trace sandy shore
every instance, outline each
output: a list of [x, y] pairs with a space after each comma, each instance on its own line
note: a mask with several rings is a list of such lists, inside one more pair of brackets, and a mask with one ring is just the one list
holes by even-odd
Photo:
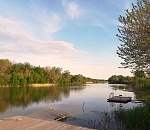
[[56, 84], [31, 84], [28, 86], [37, 87], [45, 87], [56, 86]]

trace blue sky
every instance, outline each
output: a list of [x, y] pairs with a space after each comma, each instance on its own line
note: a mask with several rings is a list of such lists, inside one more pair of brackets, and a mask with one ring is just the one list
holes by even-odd
[[131, 9], [131, 3], [135, 3], [135, 0], [0, 0], [0, 59], [9, 59], [10, 61], [18, 63], [19, 62], [28, 62], [33, 65], [38, 66], [44, 67], [48, 66], [50, 67], [54, 66], [59, 67], [64, 69], [62, 70], [69, 70], [73, 74], [81, 74], [88, 77], [95, 78], [106, 79], [113, 75], [118, 75], [120, 74], [125, 76], [132, 75], [128, 69], [119, 69], [121, 60], [116, 53], [117, 48], [120, 44], [120, 42], [115, 35], [117, 34], [117, 26], [120, 25], [118, 19], [119, 15], [125, 15], [125, 9]]

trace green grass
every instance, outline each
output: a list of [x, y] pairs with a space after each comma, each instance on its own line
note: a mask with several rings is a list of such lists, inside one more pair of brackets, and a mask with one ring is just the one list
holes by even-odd
[[117, 119], [122, 121], [122, 122], [125, 126], [127, 129], [128, 130], [150, 130], [150, 104], [145, 104], [145, 105], [133, 108], [134, 109], [126, 109], [128, 110], [123, 109], [117, 110], [115, 113], [115, 115]]

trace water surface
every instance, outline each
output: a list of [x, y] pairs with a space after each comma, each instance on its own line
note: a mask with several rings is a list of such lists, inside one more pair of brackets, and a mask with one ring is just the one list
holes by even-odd
[[[35, 88], [31, 87], [4, 88], [0, 88], [0, 119], [1, 119], [12, 116], [19, 115], [27, 115], [34, 112], [42, 110], [51, 109], [56, 109], [67, 112], [69, 115], [75, 117], [83, 119], [84, 118], [96, 118], [93, 116], [97, 116], [97, 112], [111, 111], [112, 110], [116, 109], [121, 105], [125, 108], [130, 108], [137, 105], [138, 104], [130, 103], [132, 102], [126, 104], [112, 103], [107, 102], [107, 98], [108, 98], [110, 93], [112, 92], [116, 95], [131, 96], [134, 100], [136, 95], [132, 92], [123, 91], [119, 89], [115, 89], [110, 85], [106, 83], [104, 84], [93, 84], [82, 86], [60, 86]], [[125, 86], [121, 87], [124, 88]]]

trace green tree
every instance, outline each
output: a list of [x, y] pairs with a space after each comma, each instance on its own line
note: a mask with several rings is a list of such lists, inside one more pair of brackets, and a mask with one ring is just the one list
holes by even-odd
[[33, 74], [33, 83], [40, 83], [40, 78], [41, 78], [40, 74], [39, 74], [35, 72]]
[[63, 72], [62, 75], [62, 83], [70, 83], [71, 76], [69, 71], [67, 70]]
[[5, 82], [3, 77], [0, 77], [0, 86], [2, 86], [6, 83]]
[[134, 85], [137, 87], [144, 87], [146, 84], [146, 76], [144, 72], [145, 71], [135, 71], [134, 74]]
[[80, 74], [72, 76], [71, 81], [73, 83], [85, 83], [86, 82], [86, 78]]
[[114, 75], [112, 76], [108, 79], [108, 82], [111, 84], [120, 84], [131, 83], [132, 82], [132, 78], [128, 76], [124, 77], [126, 76], [118, 75]]
[[59, 82], [59, 81], [61, 78], [62, 74], [61, 73], [62, 69], [58, 67], [51, 67], [53, 68], [49, 68], [48, 73], [49, 84], [50, 83], [54, 83], [54, 84]]
[[126, 14], [125, 16], [121, 16], [119, 17], [119, 21], [121, 24], [122, 25], [118, 27], [119, 34], [117, 34], [117, 36], [122, 43], [120, 47], [118, 47], [117, 54], [118, 54], [120, 58], [124, 60], [124, 62], [120, 63], [126, 68], [130, 68], [134, 71], [143, 71], [147, 73], [149, 73], [150, 71], [150, 1], [148, 0], [138, 0], [137, 3], [137, 5], [132, 4], [132, 11], [126, 10]]
[[16, 73], [13, 73], [11, 79], [11, 83], [9, 83], [13, 86], [15, 86], [19, 85], [19, 83], [18, 78]]
[[34, 76], [34, 81], [37, 81], [34, 83], [46, 83], [47, 79], [46, 81], [47, 77], [45, 70], [39, 66], [40, 67], [36, 67], [34, 68], [34, 72], [33, 76], [34, 74], [33, 78]]
[[33, 84], [34, 82], [33, 78], [34, 80], [33, 75], [32, 73], [28, 78], [27, 76], [27, 84]]

